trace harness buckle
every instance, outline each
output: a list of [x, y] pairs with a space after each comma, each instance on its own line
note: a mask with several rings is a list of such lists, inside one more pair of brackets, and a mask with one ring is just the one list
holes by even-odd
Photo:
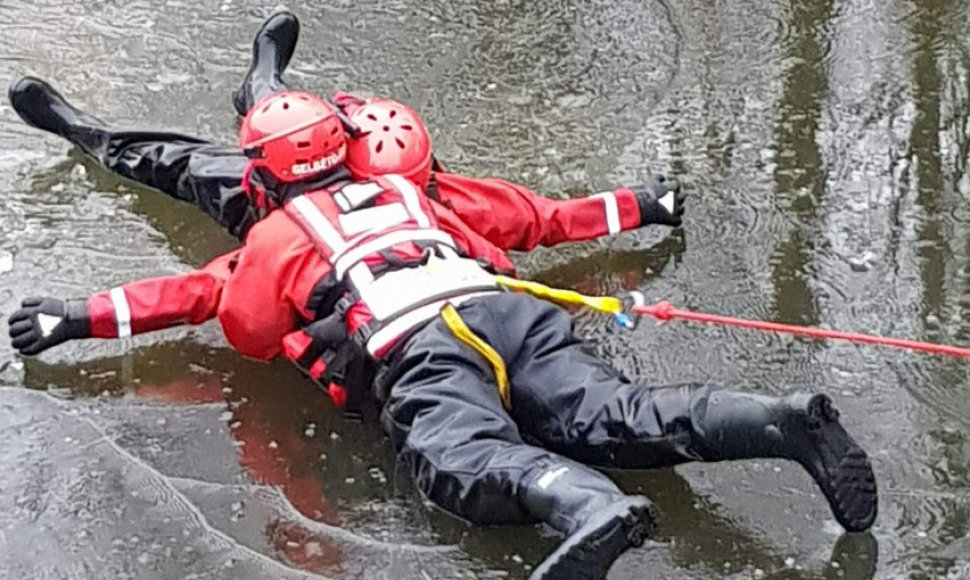
[[375, 332], [373, 324], [367, 324], [357, 329], [352, 336], [352, 340], [358, 345], [363, 347]]
[[347, 311], [360, 300], [359, 294], [354, 290], [347, 293], [336, 302], [333, 309], [335, 314], [341, 319], [345, 319]]

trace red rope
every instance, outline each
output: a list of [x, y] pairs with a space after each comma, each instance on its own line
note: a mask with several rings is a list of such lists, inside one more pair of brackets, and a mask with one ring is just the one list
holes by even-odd
[[874, 344], [970, 359], [970, 348], [858, 333], [747, 319], [677, 309], [668, 301], [662, 301], [653, 305], [633, 306], [632, 311], [637, 314], [650, 316], [662, 321], [676, 319], [738, 327], [771, 332], [786, 333], [820, 340], [831, 339], [867, 344]]

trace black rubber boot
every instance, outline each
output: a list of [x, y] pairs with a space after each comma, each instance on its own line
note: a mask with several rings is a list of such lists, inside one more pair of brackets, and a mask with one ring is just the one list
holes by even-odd
[[299, 35], [299, 21], [293, 13], [284, 10], [274, 14], [265, 21], [256, 34], [253, 44], [253, 60], [241, 85], [232, 95], [233, 105], [240, 116], [245, 116], [256, 102], [269, 95], [287, 89], [280, 76], [291, 60]]
[[565, 465], [548, 469], [525, 486], [519, 497], [526, 510], [566, 535], [562, 544], [539, 565], [530, 576], [530, 580], [602, 580], [615, 560], [629, 548], [639, 546], [652, 531], [654, 523], [650, 511], [650, 502], [645, 497], [623, 495], [605, 475], [576, 464], [571, 467]]
[[745, 459], [757, 457], [770, 457], [790, 459], [800, 463], [814, 479], [824, 494], [835, 517], [844, 528], [853, 533], [871, 528], [877, 513], [876, 483], [868, 457], [839, 423], [839, 414], [826, 395], [796, 394], [782, 399], [732, 391], [713, 391], [707, 401], [706, 410], [696, 414], [700, 424], [694, 426], [700, 435], [699, 450], [705, 460]]
[[109, 138], [106, 125], [99, 119], [83, 112], [71, 105], [47, 83], [37, 78], [27, 76], [19, 79], [10, 86], [8, 93], [9, 100], [14, 109], [25, 122], [33, 127], [59, 135], [89, 154], [99, 157], [106, 147]]

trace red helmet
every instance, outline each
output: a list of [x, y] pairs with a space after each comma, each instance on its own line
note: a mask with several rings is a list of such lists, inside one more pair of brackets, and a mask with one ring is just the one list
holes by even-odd
[[376, 98], [369, 99], [357, 107], [348, 107], [351, 122], [357, 125], [362, 132], [358, 137], [349, 139], [346, 164], [355, 179], [362, 180], [389, 173], [402, 175], [425, 189], [430, 181], [432, 158], [430, 138], [426, 128], [416, 113], [404, 104], [393, 100]]
[[[239, 145], [250, 159], [247, 172], [257, 169], [264, 169], [278, 181], [284, 183], [296, 182], [332, 169], [342, 163], [346, 156], [346, 138], [343, 127], [333, 106], [317, 96], [302, 91], [285, 91], [263, 98], [253, 107], [242, 122], [239, 131]], [[243, 185], [249, 186], [248, 174]]]

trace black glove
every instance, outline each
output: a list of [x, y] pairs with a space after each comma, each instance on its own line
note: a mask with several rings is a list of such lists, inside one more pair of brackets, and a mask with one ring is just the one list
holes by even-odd
[[668, 180], [662, 175], [656, 174], [650, 176], [646, 184], [630, 188], [634, 192], [639, 204], [641, 219], [641, 226], [649, 224], [658, 224], [674, 226], [680, 226], [682, 222], [682, 217], [686, 195], [681, 192], [680, 184], [675, 180]]
[[90, 320], [86, 300], [70, 300], [66, 301], [55, 298], [30, 297], [23, 300], [21, 306], [8, 320], [10, 337], [14, 348], [24, 355], [35, 355], [51, 347], [71, 339], [80, 338], [89, 338], [91, 334]]

